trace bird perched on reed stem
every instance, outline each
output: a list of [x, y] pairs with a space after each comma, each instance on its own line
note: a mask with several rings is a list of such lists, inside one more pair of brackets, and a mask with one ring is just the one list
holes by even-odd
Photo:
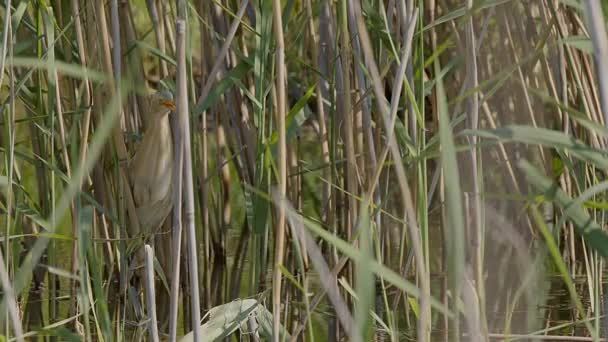
[[149, 111], [143, 140], [138, 146], [134, 157], [129, 166], [130, 179], [133, 186], [133, 196], [139, 221], [144, 234], [150, 234], [155, 232], [169, 214], [173, 206], [171, 193], [173, 170], [173, 148], [169, 114], [176, 108], [171, 92], [162, 89], [149, 97]]

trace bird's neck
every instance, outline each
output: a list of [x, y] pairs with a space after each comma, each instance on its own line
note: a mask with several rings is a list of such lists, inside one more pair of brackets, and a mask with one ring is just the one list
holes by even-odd
[[153, 120], [150, 124], [145, 131], [143, 140], [141, 146], [143, 154], [148, 155], [149, 153], [153, 153], [159, 148], [163, 148], [167, 145], [171, 149], [171, 131], [168, 117], [164, 115], [164, 117]]
[[157, 131], [164, 131], [170, 128], [169, 121], [169, 119], [167, 115], [163, 115], [162, 117], [157, 119], [151, 120], [150, 124], [146, 130], [146, 134]]

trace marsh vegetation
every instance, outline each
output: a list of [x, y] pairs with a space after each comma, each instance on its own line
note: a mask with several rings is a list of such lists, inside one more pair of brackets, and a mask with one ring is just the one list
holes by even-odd
[[606, 337], [604, 272], [608, 246], [606, 227], [608, 153], [608, 43], [601, 1], [585, 0], [300, 0], [130, 0], [4, 0], [0, 6], [0, 227], [1, 340], [12, 341], [262, 340], [327, 341], [429, 341], [550, 340], [591, 341]]

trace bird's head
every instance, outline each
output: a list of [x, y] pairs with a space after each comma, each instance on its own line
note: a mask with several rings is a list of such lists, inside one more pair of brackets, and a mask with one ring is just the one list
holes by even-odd
[[152, 107], [156, 117], [162, 117], [168, 114], [176, 109], [176, 106], [171, 92], [167, 90], [160, 90], [154, 94], [153, 93], [152, 100]]

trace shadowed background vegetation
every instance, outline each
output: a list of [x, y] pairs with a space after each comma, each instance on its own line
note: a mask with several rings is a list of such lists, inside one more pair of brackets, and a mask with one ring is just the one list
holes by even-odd
[[[579, 0], [238, 0], [98, 0], [3, 0], [0, 6], [0, 228], [1, 340], [63, 341], [212, 340], [379, 341], [595, 340], [606, 336], [604, 258], [608, 255], [606, 173], [608, 166], [608, 45], [602, 8], [607, 1]], [[169, 116], [172, 139], [161, 141], [172, 149], [173, 176], [162, 181], [170, 186], [170, 203], [141, 210], [133, 188], [145, 168], [133, 174], [133, 163], [160, 161], [158, 153], [134, 158], [158, 119], [159, 94], [172, 93], [176, 108]], [[147, 224], [171, 211], [160, 228]]]

